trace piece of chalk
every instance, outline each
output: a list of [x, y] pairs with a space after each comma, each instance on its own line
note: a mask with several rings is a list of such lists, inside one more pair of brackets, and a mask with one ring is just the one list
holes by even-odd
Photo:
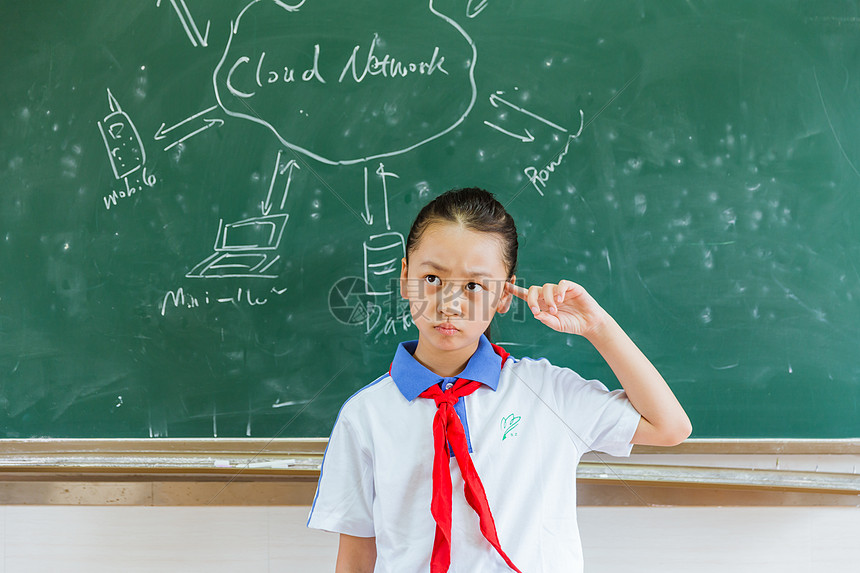
[[249, 463], [246, 467], [253, 469], [289, 469], [297, 464], [297, 460], [293, 459], [286, 459], [282, 460], [273, 460], [262, 462]]

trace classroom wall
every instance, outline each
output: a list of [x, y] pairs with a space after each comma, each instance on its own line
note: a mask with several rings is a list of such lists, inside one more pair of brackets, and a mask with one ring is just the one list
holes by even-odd
[[[62, 572], [66, 573], [135, 572], [283, 572], [318, 573], [334, 571], [337, 536], [304, 528], [308, 507], [188, 507], [0, 506], [0, 573]], [[664, 508], [583, 507], [579, 511], [587, 573], [610, 573], [635, 570], [640, 573], [702, 573], [829, 572], [856, 572], [860, 556], [860, 509], [834, 507]]]

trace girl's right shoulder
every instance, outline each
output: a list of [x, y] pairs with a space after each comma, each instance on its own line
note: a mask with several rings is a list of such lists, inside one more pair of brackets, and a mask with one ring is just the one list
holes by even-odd
[[346, 414], [365, 413], [369, 410], [384, 405], [379, 402], [386, 402], [392, 390], [399, 393], [393, 380], [387, 372], [373, 381], [354, 392], [343, 404], [340, 409], [339, 418]]

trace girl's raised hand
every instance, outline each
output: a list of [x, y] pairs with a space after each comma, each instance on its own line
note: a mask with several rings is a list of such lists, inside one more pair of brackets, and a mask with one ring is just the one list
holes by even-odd
[[567, 280], [561, 280], [558, 284], [547, 283], [542, 286], [532, 286], [527, 289], [510, 282], [506, 283], [506, 289], [515, 296], [527, 302], [535, 318], [556, 331], [588, 337], [603, 325], [609, 317], [605, 310], [590, 296], [582, 286]]

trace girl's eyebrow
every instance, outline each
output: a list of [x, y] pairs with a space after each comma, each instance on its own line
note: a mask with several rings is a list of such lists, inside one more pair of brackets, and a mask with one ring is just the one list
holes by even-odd
[[448, 271], [450, 269], [431, 260], [429, 261], [422, 261], [419, 266], [425, 266], [430, 267], [436, 270], [444, 272]]
[[[419, 266], [426, 266], [440, 272], [449, 272], [450, 269], [432, 260], [422, 261]], [[491, 277], [490, 273], [482, 269], [468, 269], [464, 272], [466, 276], [471, 277], [487, 278]]]

